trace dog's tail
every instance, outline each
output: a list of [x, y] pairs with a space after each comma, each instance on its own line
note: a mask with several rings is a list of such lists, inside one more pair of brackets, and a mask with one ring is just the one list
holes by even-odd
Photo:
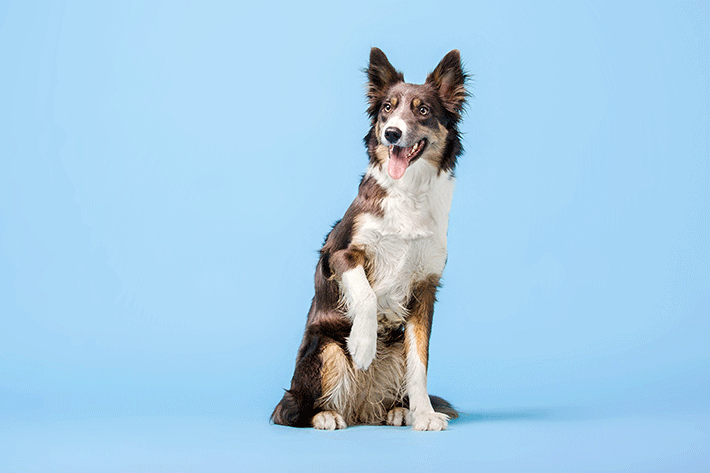
[[296, 427], [310, 427], [311, 420], [315, 413], [313, 406], [314, 403], [312, 399], [304, 399], [304, 396], [300, 396], [288, 389], [282, 399], [275, 408], [270, 418], [273, 423], [281, 425]]
[[449, 402], [438, 396], [431, 395], [429, 396], [432, 406], [436, 412], [442, 413], [446, 415], [451, 419], [455, 419], [459, 417], [459, 414]]
[[[455, 419], [459, 417], [458, 411], [447, 401], [440, 397], [433, 395], [429, 395], [430, 401], [435, 412], [442, 413], [446, 415], [451, 419]], [[406, 395], [402, 402], [402, 406], [409, 409], [409, 400]]]

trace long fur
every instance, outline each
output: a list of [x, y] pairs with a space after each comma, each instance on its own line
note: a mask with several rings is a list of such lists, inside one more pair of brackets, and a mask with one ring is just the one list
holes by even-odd
[[370, 164], [360, 183], [358, 195], [328, 235], [321, 250], [314, 281], [315, 290], [290, 387], [272, 413], [271, 419], [276, 424], [323, 429], [337, 429], [356, 424], [410, 425], [417, 430], [444, 430], [449, 419], [457, 416], [455, 409], [445, 400], [427, 394], [426, 379], [434, 302], [447, 257], [446, 237], [454, 180], [453, 171], [462, 150], [458, 125], [467, 95], [465, 84], [467, 79], [457, 49], [448, 53], [421, 85], [405, 83], [403, 75], [392, 66], [381, 49], [373, 48], [370, 55], [367, 96], [371, 127], [365, 139]]

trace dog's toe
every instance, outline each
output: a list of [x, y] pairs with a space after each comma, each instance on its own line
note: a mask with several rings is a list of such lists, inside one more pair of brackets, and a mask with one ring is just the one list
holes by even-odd
[[411, 414], [407, 416], [407, 424], [412, 426], [413, 429], [419, 431], [437, 431], [446, 430], [448, 427], [448, 416], [444, 414], [435, 412], [412, 415]]
[[406, 424], [406, 418], [408, 411], [408, 409], [400, 407], [397, 407], [392, 409], [388, 412], [386, 424], [388, 425], [395, 426], [402, 426]]
[[341, 415], [332, 411], [322, 411], [314, 416], [312, 420], [312, 424], [315, 429], [324, 430], [346, 429], [347, 425]]

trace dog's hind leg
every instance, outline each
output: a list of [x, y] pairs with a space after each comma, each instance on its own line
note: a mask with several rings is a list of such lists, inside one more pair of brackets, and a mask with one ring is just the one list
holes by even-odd
[[296, 365], [290, 389], [285, 392], [282, 399], [275, 408], [270, 419], [277, 424], [295, 427], [310, 427], [313, 417], [317, 414], [316, 401], [321, 396], [321, 361], [320, 354], [322, 343], [322, 337], [307, 330], [297, 358]]
[[353, 370], [344, 349], [345, 335], [349, 330], [349, 324], [345, 322], [338, 323], [332, 321], [312, 325], [307, 328], [297, 361], [290, 388], [273, 411], [271, 419], [276, 424], [298, 427], [312, 427], [331, 430], [347, 427], [343, 410], [353, 385]]
[[347, 427], [346, 418], [352, 417], [352, 398], [355, 390], [356, 376], [341, 344], [332, 342], [324, 345], [321, 355], [321, 382], [322, 394], [317, 404], [323, 411], [314, 417], [312, 423], [314, 428], [333, 430]]

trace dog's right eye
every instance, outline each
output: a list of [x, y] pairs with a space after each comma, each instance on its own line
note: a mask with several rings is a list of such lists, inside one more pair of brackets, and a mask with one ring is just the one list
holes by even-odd
[[389, 112], [391, 111], [392, 107], [390, 103], [385, 103], [383, 106], [383, 111], [388, 113]]

